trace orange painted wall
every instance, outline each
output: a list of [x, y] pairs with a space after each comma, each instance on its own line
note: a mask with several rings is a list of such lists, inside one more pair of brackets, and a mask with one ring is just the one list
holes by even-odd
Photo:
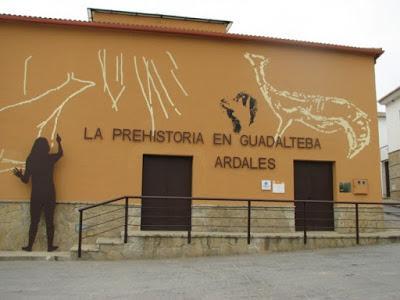
[[[49, 119], [42, 135], [51, 138], [54, 116], [60, 111], [56, 131], [63, 137], [64, 157], [56, 164], [55, 175], [58, 202], [94, 202], [121, 195], [141, 193], [142, 154], [193, 155], [193, 196], [250, 197], [280, 199], [293, 199], [293, 160], [318, 160], [334, 162], [334, 199], [342, 200], [379, 201], [380, 194], [379, 158], [373, 57], [321, 49], [304, 48], [274, 44], [201, 38], [163, 34], [123, 32], [116, 30], [45, 25], [7, 23], [0, 26], [0, 37], [3, 42], [0, 52], [0, 150], [3, 155], [0, 161], [0, 200], [21, 200], [29, 198], [30, 187], [23, 184], [7, 170], [15, 166], [10, 160], [24, 162], [38, 133], [38, 125]], [[319, 138], [321, 149], [248, 148], [237, 143], [241, 134], [261, 135], [275, 135], [279, 119], [271, 110], [259, 87], [251, 64], [244, 57], [245, 53], [259, 54], [269, 59], [269, 64], [264, 68], [266, 80], [277, 90], [341, 98], [346, 99], [368, 115], [371, 142], [352, 158], [348, 158], [349, 140], [343, 128], [339, 126], [337, 132], [329, 134], [317, 131], [294, 120], [283, 135], [287, 136]], [[135, 56], [144, 91], [148, 94], [146, 69], [143, 59], [147, 60], [168, 115], [166, 119], [154, 89], [151, 90], [155, 129], [162, 130], [202, 132], [205, 144], [137, 143], [112, 139], [112, 128], [119, 128], [151, 130], [150, 114], [137, 77], [134, 61]], [[249, 127], [245, 120], [240, 134], [233, 133], [232, 124], [219, 104], [222, 98], [230, 100], [242, 90], [257, 99], [258, 109], [254, 124]], [[214, 167], [217, 155], [276, 158], [275, 170], [225, 169]], [[324, 101], [325, 108], [313, 108], [313, 114], [346, 119], [353, 111], [331, 99]], [[338, 184], [342, 181], [350, 181], [356, 177], [369, 180], [369, 195], [358, 195], [339, 193]], [[261, 179], [278, 180], [285, 183], [285, 194], [278, 194], [260, 190]], [[124, 89], [117, 104], [118, 110], [113, 109], [111, 97], [105, 89], [100, 60], [106, 52], [106, 77], [111, 94], [115, 97]], [[212, 145], [212, 133], [232, 134], [234, 144], [230, 146]], [[84, 140], [84, 127], [93, 135], [95, 128], [101, 128], [104, 140]], [[153, 61], [169, 95], [180, 115], [171, 106], [151, 65]], [[240, 119], [246, 120], [248, 112], [230, 101]], [[122, 54], [123, 81], [116, 66], [117, 58], [119, 63]], [[309, 101], [303, 105], [303, 116], [311, 106]], [[174, 78], [172, 71], [188, 95], [186, 96]], [[68, 98], [61, 110], [55, 110]], [[299, 103], [292, 99], [294, 108]], [[174, 57], [176, 67], [168, 54]], [[357, 120], [351, 120], [354, 127]]]

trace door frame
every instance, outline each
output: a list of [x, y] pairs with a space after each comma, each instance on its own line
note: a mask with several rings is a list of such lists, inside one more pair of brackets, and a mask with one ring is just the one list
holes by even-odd
[[[296, 200], [300, 200], [301, 201], [303, 199], [295, 199], [296, 197], [296, 193], [295, 189], [296, 185], [295, 166], [296, 161], [297, 162], [312, 163], [329, 163], [331, 167], [332, 187], [332, 192], [331, 190], [332, 196], [332, 230], [320, 230], [323, 231], [335, 231], [336, 226], [335, 225], [335, 206], [334, 208], [335, 200], [335, 189], [336, 183], [335, 178], [335, 170], [336, 164], [335, 166], [335, 161], [327, 160], [314, 160], [298, 159], [294, 159], [292, 164], [293, 168], [293, 189], [294, 211], [294, 221], [295, 231], [301, 231], [296, 229], [297, 228], [296, 223]], [[301, 230], [303, 230], [304, 224], [302, 228]], [[307, 230], [311, 230], [313, 229], [309, 229]], [[319, 230], [315, 230], [313, 231], [317, 231]], [[322, 199], [317, 199], [320, 200]]]

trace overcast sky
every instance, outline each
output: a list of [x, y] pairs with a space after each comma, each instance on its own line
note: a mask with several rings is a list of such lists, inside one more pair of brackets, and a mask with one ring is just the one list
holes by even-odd
[[139, 0], [107, 0], [67, 0], [63, 1], [37, 0], [0, 0], [0, 13], [83, 20], [87, 20], [87, 7], [139, 12], [164, 14], [193, 17], [229, 20], [234, 22], [229, 32], [236, 33], [251, 34], [354, 46], [383, 48], [386, 52], [377, 60], [376, 71], [377, 99], [379, 99], [400, 85], [400, 0]]

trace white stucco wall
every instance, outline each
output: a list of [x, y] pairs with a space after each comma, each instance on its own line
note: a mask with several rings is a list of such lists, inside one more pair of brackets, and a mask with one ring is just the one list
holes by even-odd
[[400, 150], [400, 97], [395, 100], [391, 102], [386, 105], [386, 117], [387, 135], [387, 139], [389, 147], [389, 152], [393, 152], [399, 150]]
[[380, 151], [381, 162], [388, 159], [388, 142], [387, 135], [386, 116], [379, 112], [378, 119], [379, 143]]
[[385, 171], [384, 162], [389, 159], [388, 158], [388, 148], [387, 133], [386, 118], [386, 114], [384, 113], [378, 112], [378, 123], [379, 141], [380, 153], [381, 167], [381, 171], [382, 193], [382, 197], [386, 198], [387, 197], [386, 192], [386, 188], [388, 183], [386, 182]]

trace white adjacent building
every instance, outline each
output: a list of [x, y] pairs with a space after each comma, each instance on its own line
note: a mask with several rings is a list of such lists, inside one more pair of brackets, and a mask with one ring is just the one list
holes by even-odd
[[381, 154], [382, 169], [383, 195], [385, 197], [389, 197], [393, 200], [400, 200], [400, 87], [399, 87], [378, 101], [380, 104], [386, 106], [386, 116], [378, 113]]
[[389, 169], [389, 162], [388, 149], [389, 147], [387, 137], [386, 114], [385, 112], [378, 112], [378, 120], [379, 142], [380, 149], [381, 171], [382, 193], [382, 198], [390, 198]]

